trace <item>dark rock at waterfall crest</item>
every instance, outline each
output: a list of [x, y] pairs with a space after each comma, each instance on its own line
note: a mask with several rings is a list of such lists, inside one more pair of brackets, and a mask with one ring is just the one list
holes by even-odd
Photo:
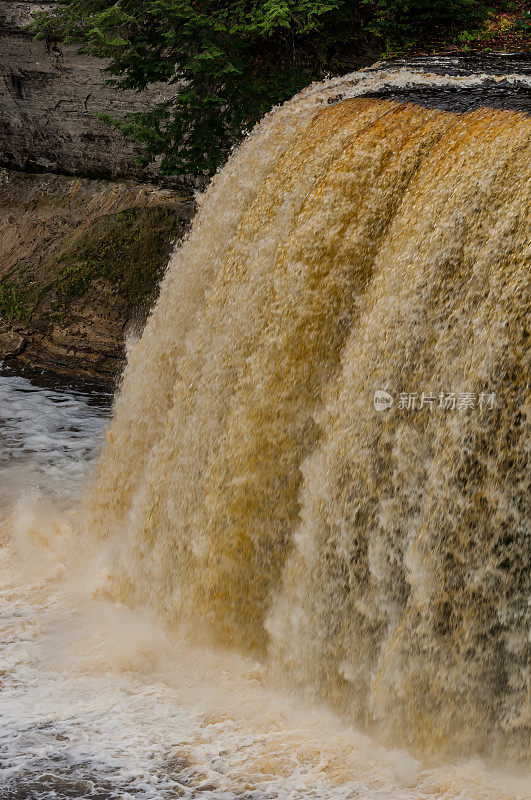
[[411, 102], [424, 106], [457, 113], [466, 113], [484, 107], [507, 109], [531, 113], [531, 91], [527, 88], [515, 87], [506, 81], [499, 83], [486, 81], [483, 86], [464, 89], [451, 89], [435, 90], [430, 87], [422, 88], [417, 87], [409, 89], [397, 90], [390, 87], [371, 94], [368, 96], [394, 100], [400, 102]]
[[[462, 76], [471, 76], [481, 74], [488, 76], [511, 74], [522, 76], [531, 76], [531, 60], [519, 54], [509, 54], [494, 53], [490, 54], [468, 54], [409, 57], [405, 59], [394, 58], [385, 62], [386, 66], [395, 68], [406, 67], [411, 70], [417, 70], [423, 72], [427, 72], [438, 75]], [[375, 65], [366, 71], [372, 71], [379, 68]]]
[[458, 113], [468, 113], [483, 107], [520, 111], [524, 113], [531, 113], [531, 89], [524, 85], [514, 85], [507, 81], [496, 82], [487, 80], [480, 87], [454, 88], [412, 87], [398, 90], [392, 87], [383, 88], [366, 96], [393, 100], [399, 102], [410, 102], [423, 106]]
[[366, 71], [377, 73], [380, 70], [398, 70], [405, 68], [411, 71], [439, 76], [481, 77], [481, 81], [474, 86], [408, 85], [398, 88], [392, 85], [379, 87], [377, 91], [367, 93], [367, 96], [389, 99], [399, 102], [412, 102], [422, 106], [458, 113], [467, 113], [482, 107], [499, 108], [527, 113], [531, 113], [531, 62], [518, 55], [481, 55], [483, 56], [423, 57], [404, 60], [396, 59], [375, 66]]

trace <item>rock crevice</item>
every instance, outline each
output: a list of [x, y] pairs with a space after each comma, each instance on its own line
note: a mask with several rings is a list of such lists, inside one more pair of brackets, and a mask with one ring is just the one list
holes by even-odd
[[0, 166], [30, 172], [48, 172], [118, 180], [123, 178], [154, 182], [175, 188], [189, 187], [192, 179], [161, 176], [155, 164], [143, 168], [136, 161], [141, 152], [139, 145], [123, 136], [119, 131], [100, 121], [101, 114], [120, 119], [127, 113], [147, 109], [167, 99], [173, 92], [166, 84], [155, 84], [145, 91], [117, 90], [107, 84], [103, 71], [106, 62], [81, 53], [76, 46], [65, 47], [56, 43], [34, 40], [25, 30], [35, 13], [49, 7], [53, 3], [5, 2], [0, 1]]

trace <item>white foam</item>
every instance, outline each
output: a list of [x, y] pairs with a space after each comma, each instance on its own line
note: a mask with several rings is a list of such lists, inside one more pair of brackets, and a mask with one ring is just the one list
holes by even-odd
[[384, 750], [319, 707], [313, 707], [270, 690], [263, 668], [251, 659], [171, 641], [165, 631], [119, 604], [79, 597], [65, 583], [7, 588], [0, 595], [3, 648], [3, 681], [0, 741], [3, 756], [0, 785], [30, 787], [33, 800], [52, 796], [46, 793], [52, 785], [59, 796], [78, 781], [81, 792], [98, 786], [104, 797], [166, 799], [176, 797], [231, 798], [235, 797], [309, 799], [419, 800], [427, 798], [499, 800], [526, 797], [523, 781], [490, 774], [481, 761], [428, 770], [403, 752]]

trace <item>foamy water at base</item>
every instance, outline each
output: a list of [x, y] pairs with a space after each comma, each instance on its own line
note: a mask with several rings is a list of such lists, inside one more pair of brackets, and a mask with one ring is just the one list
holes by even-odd
[[5, 800], [68, 798], [149, 798], [164, 800], [175, 797], [228, 798], [342, 798], [409, 800], [424, 798], [500, 800], [529, 797], [524, 778], [493, 773], [480, 761], [427, 769], [403, 752], [388, 752], [320, 708], [314, 708], [270, 690], [264, 668], [252, 660], [219, 651], [194, 648], [190, 643], [171, 641], [165, 632], [118, 603], [89, 598], [90, 584], [74, 587], [66, 577], [24, 585], [17, 584], [16, 558], [9, 546], [3, 552], [2, 575], [12, 574], [1, 592], [2, 695], [0, 796]]
[[[530, 795], [524, 777], [492, 771], [480, 760], [428, 769], [402, 751], [388, 752], [321, 707], [313, 707], [272, 689], [265, 668], [254, 660], [218, 650], [196, 649], [190, 642], [176, 641], [149, 619], [106, 597], [105, 553], [97, 564], [73, 555], [70, 544], [74, 512], [61, 510], [71, 492], [72, 509], [87, 479], [92, 459], [97, 452], [106, 413], [80, 393], [43, 391], [23, 379], [0, 377], [3, 411], [12, 428], [3, 438], [3, 489], [13, 493], [1, 525], [0, 578], [0, 797], [4, 800], [108, 800], [189, 798], [290, 799], [416, 800], [424, 797], [456, 800], [521, 800]], [[30, 452], [27, 438], [39, 418], [42, 432], [38, 457]], [[66, 440], [83, 419], [84, 448], [67, 447]], [[60, 455], [65, 480], [61, 482], [49, 465]], [[50, 403], [58, 404], [54, 416]]]

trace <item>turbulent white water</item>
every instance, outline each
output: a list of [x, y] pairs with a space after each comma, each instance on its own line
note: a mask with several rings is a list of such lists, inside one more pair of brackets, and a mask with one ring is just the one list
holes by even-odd
[[[2, 693], [0, 741], [2, 800], [64, 798], [308, 798], [382, 800], [522, 800], [531, 795], [525, 761], [529, 707], [525, 617], [527, 508], [525, 415], [529, 400], [525, 330], [529, 255], [529, 121], [521, 112], [481, 109], [465, 116], [358, 96], [385, 86], [482, 85], [487, 76], [434, 76], [400, 69], [352, 75], [311, 88], [266, 118], [208, 189], [190, 236], [171, 261], [158, 305], [131, 353], [94, 485], [81, 509], [76, 508], [102, 434], [105, 414], [80, 396], [35, 390], [20, 378], [0, 378], [2, 405]], [[375, 406], [375, 390], [394, 400], [388, 409]], [[505, 82], [525, 84], [528, 78], [504, 76]]]
[[108, 415], [108, 400], [102, 392], [91, 397], [81, 390], [48, 388], [34, 383], [29, 378], [9, 373], [0, 374], [0, 509], [5, 510], [20, 491], [41, 487], [46, 492], [70, 506], [80, 497], [84, 479], [90, 472], [93, 460], [99, 451], [102, 438], [102, 422]]
[[511, 800], [528, 797], [525, 778], [490, 770], [479, 760], [429, 770], [403, 752], [387, 751], [342, 723], [325, 709], [303, 705], [268, 688], [263, 668], [252, 660], [169, 641], [166, 634], [127, 609], [104, 601], [88, 603], [86, 597], [32, 585], [2, 591], [1, 602], [4, 682], [2, 692], [0, 796], [4, 799], [103, 798], [169, 800], [178, 796], [217, 800], [281, 798], [302, 799], [424, 800], [443, 797], [447, 800]]

